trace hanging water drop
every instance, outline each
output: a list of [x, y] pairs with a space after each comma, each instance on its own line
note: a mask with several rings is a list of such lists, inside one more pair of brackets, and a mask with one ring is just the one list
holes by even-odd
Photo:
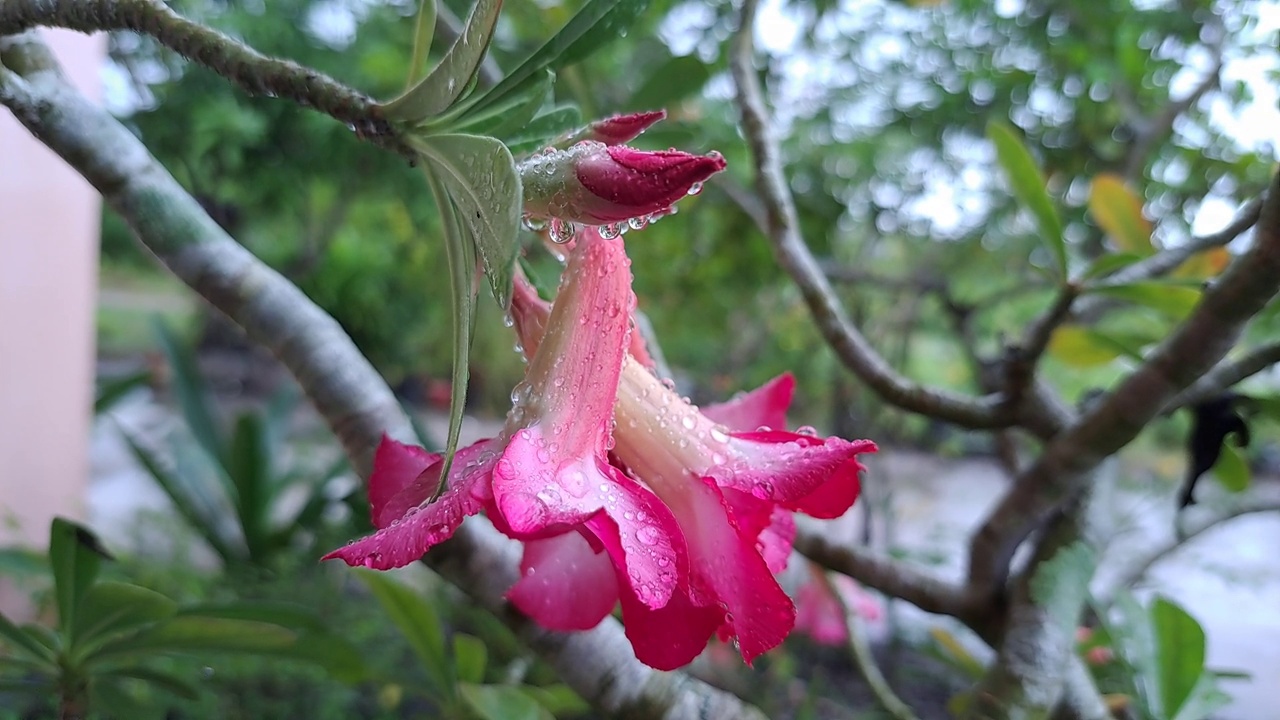
[[688, 188], [687, 195], [691, 196], [695, 196], [701, 193], [704, 185], [700, 182], [695, 182]]

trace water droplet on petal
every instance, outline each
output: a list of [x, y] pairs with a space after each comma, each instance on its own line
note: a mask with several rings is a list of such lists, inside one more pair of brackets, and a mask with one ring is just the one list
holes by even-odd
[[687, 195], [691, 196], [695, 196], [701, 193], [704, 185], [700, 182], [694, 182], [687, 191]]
[[636, 536], [637, 540], [647, 545], [651, 545], [657, 543], [660, 538], [660, 534], [656, 527], [650, 526], [645, 526], [636, 531]]
[[800, 427], [795, 431], [797, 434], [814, 437], [818, 436], [818, 431], [812, 426], [805, 425]]
[[727, 443], [729, 439], [728, 434], [723, 431], [718, 425], [710, 430], [710, 435], [711, 439], [719, 443]]

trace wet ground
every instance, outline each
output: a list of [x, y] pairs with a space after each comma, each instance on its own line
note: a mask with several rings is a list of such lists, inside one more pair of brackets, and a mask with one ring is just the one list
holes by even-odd
[[[1252, 682], [1236, 681], [1227, 686], [1235, 702], [1217, 716], [1222, 720], [1273, 720], [1278, 717], [1273, 696], [1280, 681], [1280, 512], [1242, 517], [1200, 536], [1154, 566], [1139, 586], [1143, 593], [1160, 592], [1180, 603], [1204, 625], [1209, 640], [1208, 661], [1212, 667], [1251, 672]], [[898, 549], [915, 561], [931, 564], [942, 574], [960, 577], [967, 538], [1002, 492], [1007, 480], [993, 462], [983, 459], [943, 460], [922, 454], [885, 449], [872, 463], [866, 500], [878, 505], [877, 517], [890, 508]], [[175, 418], [153, 401], [149, 391], [140, 391], [125, 400], [95, 426], [92, 450], [93, 475], [88, 499], [90, 523], [113, 545], [142, 543], [156, 549], [169, 539], [149, 535], [137, 521], [139, 510], [167, 513], [167, 502], [133, 460], [116, 424], [122, 424], [156, 438]], [[1107, 555], [1097, 583], [1100, 589], [1116, 580], [1117, 570], [1149, 548], [1165, 543], [1173, 534], [1173, 487], [1144, 471], [1129, 477], [1117, 467], [1117, 487], [1109, 504], [1121, 530]], [[470, 420], [465, 428], [463, 442], [493, 433], [498, 423]], [[941, 620], [907, 610], [904, 627], [915, 633]], [[837, 522], [831, 531], [851, 538], [861, 533], [858, 519], [854, 516]], [[1254, 493], [1280, 499], [1280, 482], [1256, 482]], [[429, 417], [427, 431], [443, 436], [443, 418]], [[1203, 491], [1206, 506], [1225, 501], [1211, 489]], [[883, 487], [893, 487], [892, 500], [877, 499]], [[884, 522], [876, 523], [875, 534], [884, 532]]]

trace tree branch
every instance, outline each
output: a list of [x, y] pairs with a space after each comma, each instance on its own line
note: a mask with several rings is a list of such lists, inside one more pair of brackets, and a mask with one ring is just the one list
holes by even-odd
[[1177, 118], [1191, 108], [1207, 93], [1219, 85], [1223, 66], [1222, 47], [1214, 47], [1215, 60], [1213, 68], [1191, 92], [1177, 100], [1170, 100], [1156, 117], [1147, 122], [1138, 132], [1128, 151], [1123, 173], [1126, 178], [1136, 181], [1140, 180], [1151, 150], [1171, 132]]
[[851, 321], [800, 234], [797, 211], [784, 179], [777, 142], [770, 132], [768, 115], [759, 81], [754, 70], [753, 30], [758, 0], [743, 0], [739, 27], [734, 41], [730, 63], [737, 90], [737, 101], [741, 114], [741, 126], [754, 160], [758, 195], [763, 207], [763, 217], [753, 214], [753, 219], [763, 219], [760, 229], [772, 244], [779, 262], [797, 284], [821, 333], [843, 363], [886, 401], [899, 407], [971, 428], [998, 428], [1011, 424], [1009, 414], [1003, 411], [997, 398], [975, 398], [922, 386], [896, 373], [876, 351]]
[[[293, 375], [341, 442], [357, 471], [368, 478], [373, 453], [384, 432], [405, 439], [413, 438], [412, 427], [385, 383], [336, 322], [283, 277], [267, 267], [225, 233], [171, 177], [128, 129], [70, 87], [47, 48], [30, 33], [23, 36], [0, 38], [0, 101], [37, 137], [79, 171], [126, 220], [141, 242], [181, 279], [247, 332], [251, 339], [271, 349]], [[689, 720], [706, 717], [729, 717], [765, 720], [758, 710], [683, 674], [657, 672], [637, 662], [619, 624], [610, 618], [592, 631], [568, 634], [544, 631], [516, 613], [503, 597], [517, 574], [516, 544], [505, 540], [481, 518], [471, 518], [446, 545], [424, 557], [425, 562], [511, 626], [526, 643], [560, 672], [565, 681], [608, 717]]]
[[1253, 244], [1204, 294], [1192, 314], [1111, 392], [1047, 445], [1037, 461], [1021, 475], [1010, 492], [1002, 499], [973, 538], [970, 547], [970, 583], [995, 593], [1003, 584], [1011, 558], [1018, 545], [1086, 486], [1090, 472], [1108, 457], [1129, 443], [1175, 396], [1194, 383], [1224, 357], [1238, 340], [1246, 323], [1280, 291], [1280, 187], [1273, 185], [1264, 204]]
[[1166, 405], [1164, 412], [1168, 413], [1181, 407], [1206, 400], [1232, 387], [1238, 383], [1275, 365], [1280, 362], [1280, 341], [1272, 341], [1253, 348], [1234, 360], [1221, 362], [1208, 372], [1191, 386], [1176, 396]]
[[416, 156], [401, 140], [393, 126], [382, 117], [377, 102], [322, 73], [286, 60], [269, 57], [226, 35], [180, 16], [159, 0], [4, 0], [0, 5], [0, 35], [16, 34], [39, 26], [61, 27], [82, 32], [129, 30], [152, 37], [164, 46], [228, 79], [251, 95], [286, 98], [303, 106], [313, 108], [346, 124], [360, 137], [411, 159]]

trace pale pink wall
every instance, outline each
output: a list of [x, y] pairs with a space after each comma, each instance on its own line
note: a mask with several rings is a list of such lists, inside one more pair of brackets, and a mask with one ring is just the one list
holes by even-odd
[[[88, 444], [93, 394], [96, 281], [101, 201], [97, 193], [58, 157], [39, 143], [0, 105], [0, 546], [19, 542], [43, 548], [50, 519], [55, 515], [81, 516], [88, 471]], [[106, 35], [93, 36], [59, 31], [45, 34], [75, 84], [95, 100], [101, 97], [101, 69], [105, 61]]]

